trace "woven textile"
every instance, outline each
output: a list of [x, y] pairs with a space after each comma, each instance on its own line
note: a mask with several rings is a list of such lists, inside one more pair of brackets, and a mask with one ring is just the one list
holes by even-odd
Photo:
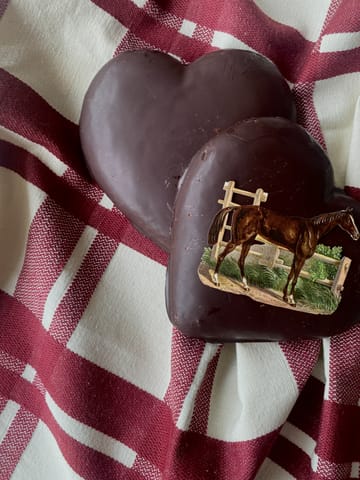
[[274, 61], [291, 85], [297, 105], [299, 121], [326, 150], [334, 168], [336, 184], [360, 200], [360, 8], [359, 0], [61, 0], [4, 0], [0, 2], [0, 457], [0, 480], [144, 479], [151, 480], [334, 480], [360, 478], [360, 326], [330, 339], [280, 343], [210, 344], [187, 338], [171, 327], [166, 314], [164, 292], [167, 255], [138, 233], [104, 193], [89, 180], [80, 148], [78, 124], [84, 95], [94, 75], [109, 59], [125, 50], [151, 47], [172, 54], [186, 63], [218, 48], [240, 48], [260, 52]]

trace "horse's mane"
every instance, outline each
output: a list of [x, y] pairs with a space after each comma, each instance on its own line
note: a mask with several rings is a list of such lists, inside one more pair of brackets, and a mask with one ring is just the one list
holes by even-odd
[[343, 210], [339, 211], [327, 213], [326, 213], [316, 216], [311, 219], [313, 224], [318, 225], [334, 221], [336, 221], [342, 218], [345, 214], [350, 213], [346, 210]]

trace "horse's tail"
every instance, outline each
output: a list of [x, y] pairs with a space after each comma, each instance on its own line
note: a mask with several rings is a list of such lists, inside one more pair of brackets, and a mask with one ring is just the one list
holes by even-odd
[[226, 215], [238, 207], [237, 207], [231, 206], [233, 207], [227, 207], [222, 209], [218, 211], [213, 220], [209, 230], [208, 237], [208, 243], [211, 247], [212, 246], [217, 243], [218, 239], [218, 235], [224, 223]]

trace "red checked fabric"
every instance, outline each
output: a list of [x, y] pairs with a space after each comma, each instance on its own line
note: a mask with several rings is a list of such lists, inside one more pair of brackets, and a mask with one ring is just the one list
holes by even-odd
[[121, 0], [7, 1], [0, 3], [0, 479], [29, 480], [107, 479], [188, 480], [332, 480], [360, 478], [360, 326], [331, 339], [285, 343], [209, 344], [186, 338], [170, 326], [165, 310], [164, 293], [166, 255], [138, 233], [99, 189], [89, 182], [80, 149], [78, 125], [82, 102], [88, 85], [102, 65], [122, 50], [154, 47], [189, 62], [217, 48], [243, 48], [263, 53], [276, 63], [293, 88], [301, 123], [326, 149], [334, 167], [336, 183], [360, 201], [360, 7], [358, 0]]

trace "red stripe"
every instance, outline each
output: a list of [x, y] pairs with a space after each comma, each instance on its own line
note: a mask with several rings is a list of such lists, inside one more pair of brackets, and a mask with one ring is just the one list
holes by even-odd
[[173, 480], [181, 479], [192, 480], [204, 479], [209, 480], [246, 480], [254, 478], [257, 471], [264, 460], [278, 432], [274, 432], [259, 438], [252, 440], [234, 443], [221, 441], [203, 436], [194, 432], [178, 432], [176, 442], [171, 445], [171, 449], [169, 453], [169, 471], [174, 473], [166, 478]]
[[285, 356], [300, 390], [302, 389], [308, 379], [320, 353], [321, 341], [319, 340], [299, 340], [301, 341], [284, 342], [280, 342], [280, 346]]
[[118, 244], [113, 240], [101, 234], [98, 234], [91, 246], [82, 263], [80, 268], [57, 309], [51, 324], [50, 333], [54, 338], [65, 346], [73, 333], [97, 285], [116, 250]]
[[0, 68], [0, 87], [1, 97], [0, 124], [9, 129], [38, 144], [42, 145], [67, 165], [69, 165], [83, 175], [88, 176], [83, 159], [79, 137], [78, 126], [71, 122], [61, 115], [30, 87], [14, 76]]
[[328, 474], [321, 475], [320, 473], [316, 472], [312, 472], [311, 475], [312, 476], [308, 479], [303, 479], [306, 480], [325, 480], [334, 479], [339, 480], [337, 479], [346, 480], [354, 480], [354, 477], [344, 476], [343, 475], [330, 477], [329, 476]]
[[195, 403], [189, 430], [206, 435], [207, 431], [212, 389], [217, 366], [222, 348], [220, 346], [216, 354], [209, 363], [203, 380], [198, 390]]
[[275, 463], [299, 480], [307, 480], [311, 478], [311, 459], [305, 452], [285, 438], [279, 435], [268, 457]]
[[152, 17], [156, 19], [162, 24], [167, 26], [173, 29], [178, 30], [180, 29], [183, 22], [183, 18], [181, 18], [167, 11], [160, 6], [158, 1], [147, 0], [143, 8], [146, 12], [148, 14]]
[[143, 40], [137, 37], [136, 35], [129, 31], [127, 31], [127, 32], [120, 43], [115, 50], [113, 56], [115, 57], [124, 51], [131, 50], [152, 49], [156, 48]]
[[[38, 423], [38, 419], [30, 412], [21, 407], [12, 422], [3, 440], [0, 445], [0, 452], [1, 478], [6, 479], [10, 478], [16, 467], [23, 453], [27, 446]], [[21, 404], [20, 402], [13, 398], [11, 399]], [[0, 376], [2, 369], [0, 366]]]
[[34, 312], [37, 317], [41, 318], [47, 297], [54, 283], [63, 269], [78, 241], [83, 230], [83, 224], [75, 219], [60, 207], [52, 199], [47, 198], [39, 208], [32, 222], [29, 233], [24, 263], [16, 285], [15, 296]]
[[171, 380], [167, 391], [164, 398], [165, 402], [168, 404], [172, 411], [174, 422], [178, 420], [183, 404], [185, 398], [191, 386], [197, 370], [205, 345], [203, 341], [196, 339], [190, 339], [177, 330], [173, 329], [172, 341], [171, 364]]
[[44, 397], [46, 393], [46, 391], [45, 387], [38, 374], [37, 372], [35, 375], [34, 381], [33, 379], [32, 383], [39, 391]]
[[193, 33], [193, 39], [198, 40], [207, 44], [211, 44], [213, 38], [214, 32], [214, 31], [208, 28], [201, 25], [196, 25], [196, 26]]
[[323, 402], [324, 390], [324, 384], [312, 376], [310, 376], [295, 404], [289, 416], [289, 422], [314, 439], [317, 439], [319, 434], [321, 414]]
[[358, 0], [348, 0], [345, 2], [336, 2], [336, 7], [333, 12], [333, 14], [329, 20], [323, 33], [326, 34], [336, 33], [351, 32], [356, 32], [360, 31], [360, 27], [359, 6]]
[[354, 73], [358, 73], [360, 65], [359, 61], [360, 55], [360, 48], [355, 48], [347, 51], [325, 52], [320, 53], [313, 57], [312, 63], [307, 64], [308, 74], [305, 78], [306, 81], [317, 81], [345, 74]]
[[0, 397], [0, 412], [2, 412], [4, 408], [5, 408], [8, 401], [8, 399], [4, 397], [1, 394]]
[[[64, 217], [69, 218], [67, 212], [73, 216], [69, 223], [74, 225], [77, 219], [85, 224], [92, 226], [106, 236], [124, 244], [150, 258], [164, 265], [167, 263], [167, 255], [158, 247], [134, 229], [128, 220], [117, 210], [110, 211], [89, 198], [85, 198], [83, 194], [70, 186], [64, 178], [58, 176], [51, 171], [35, 157], [25, 150], [10, 143], [0, 140], [0, 165], [14, 171], [49, 195], [64, 211]], [[38, 264], [34, 270], [38, 271]], [[65, 231], [71, 227], [67, 226]], [[39, 240], [35, 237], [36, 243]]]
[[135, 471], [141, 474], [144, 479], [159, 480], [163, 480], [163, 478], [162, 474], [159, 469], [144, 459], [138, 456], [137, 456], [135, 461], [132, 467], [134, 471]]
[[[57, 423], [47, 405], [44, 398], [33, 385], [0, 367], [0, 388], [3, 395], [24, 406], [21, 410], [24, 414], [32, 418], [41, 419], [48, 427], [54, 436], [61, 451], [65, 459], [74, 471], [88, 480], [98, 480], [104, 478], [125, 478], [131, 480], [143, 480], [143, 477], [108, 456], [82, 444], [65, 433]], [[7, 451], [4, 458], [8, 462], [14, 463], [11, 457], [12, 453], [16, 456], [16, 451], [19, 447], [19, 438], [14, 438], [11, 444], [13, 447], [13, 451]], [[2, 477], [4, 480], [10, 477], [7, 475]], [[2, 469], [5, 464], [1, 463]], [[19, 457], [15, 462], [18, 463]]]
[[359, 347], [360, 343], [360, 325], [356, 325], [340, 335], [333, 336], [330, 340], [329, 367], [329, 393], [328, 398], [335, 402], [350, 405], [358, 405], [360, 397], [360, 351]]
[[317, 464], [317, 471], [318, 475], [322, 475], [322, 478], [338, 480], [339, 479], [350, 479], [351, 471], [352, 467], [351, 463], [344, 463], [340, 464], [332, 463], [327, 461], [323, 461], [320, 457]]
[[360, 201], [360, 187], [346, 186], [345, 189], [346, 193], [356, 199]]
[[69, 168], [68, 168], [62, 176], [63, 179], [72, 187], [83, 194], [85, 196], [96, 202], [99, 202], [103, 196], [104, 192], [95, 184], [90, 184], [89, 179], [82, 176], [77, 172]]
[[2, 367], [20, 375], [22, 374], [25, 368], [26, 364], [20, 361], [16, 358], [6, 353], [7, 352], [0, 351], [0, 364]]
[[[7, 404], [8, 400], [8, 399], [4, 397], [0, 394], [0, 416], [1, 414], [5, 408]], [[0, 363], [0, 367], [2, 367], [2, 363]]]
[[322, 147], [326, 151], [326, 146], [321, 127], [314, 104], [313, 96], [315, 85], [314, 83], [299, 83], [294, 86], [293, 91], [297, 112], [297, 122], [303, 126]]
[[316, 450], [318, 455], [324, 460], [334, 463], [343, 463], [356, 461], [360, 462], [360, 407], [352, 405], [343, 405], [328, 401], [324, 401], [322, 407], [321, 422], [319, 434], [319, 438]]

